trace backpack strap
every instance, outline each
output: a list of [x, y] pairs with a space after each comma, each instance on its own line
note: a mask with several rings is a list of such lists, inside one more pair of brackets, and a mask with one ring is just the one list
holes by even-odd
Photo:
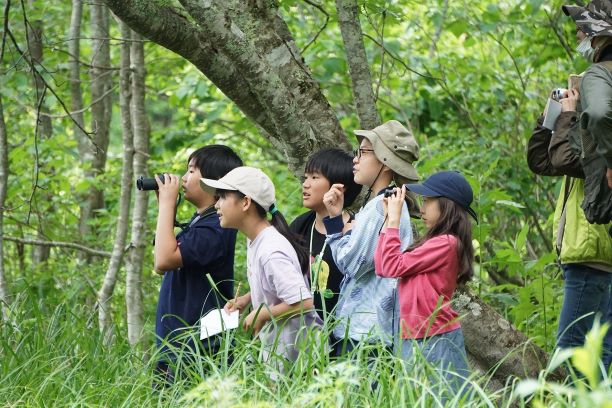
[[560, 259], [561, 248], [564, 235], [566, 220], [567, 209], [566, 207], [569, 197], [574, 181], [572, 177], [566, 176], [565, 179], [564, 197], [563, 199], [562, 210], [559, 222], [557, 233], [556, 249], [558, 258]]

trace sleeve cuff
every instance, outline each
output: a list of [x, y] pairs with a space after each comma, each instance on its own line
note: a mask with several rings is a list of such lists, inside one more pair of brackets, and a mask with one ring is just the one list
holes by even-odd
[[309, 289], [304, 286], [299, 289], [299, 293], [293, 296], [288, 297], [283, 299], [282, 300], [289, 305], [292, 305], [312, 298], [312, 295]]
[[323, 218], [323, 222], [325, 226], [327, 235], [331, 235], [341, 233], [344, 227], [344, 224], [342, 215], [338, 215], [338, 216], [331, 218], [328, 216]]
[[387, 235], [390, 236], [395, 236], [399, 237], [400, 233], [400, 229], [398, 228], [391, 227], [387, 227], [386, 232]]

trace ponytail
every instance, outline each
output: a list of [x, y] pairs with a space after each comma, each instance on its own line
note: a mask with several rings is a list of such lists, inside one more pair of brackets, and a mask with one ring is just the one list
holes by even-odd
[[[282, 235], [287, 239], [294, 249], [297, 255], [298, 260], [303, 274], [307, 274], [310, 263], [309, 254], [304, 244], [302, 237], [292, 232], [283, 214], [277, 209], [275, 205], [272, 205], [269, 211], [271, 215], [271, 225]], [[254, 201], [251, 202], [256, 206], [258, 215], [263, 218], [266, 218], [268, 212], [260, 205]]]
[[307, 274], [310, 263], [309, 254], [303, 242], [303, 238], [291, 231], [285, 218], [278, 210], [272, 214], [271, 224], [289, 241], [296, 252], [303, 274]]

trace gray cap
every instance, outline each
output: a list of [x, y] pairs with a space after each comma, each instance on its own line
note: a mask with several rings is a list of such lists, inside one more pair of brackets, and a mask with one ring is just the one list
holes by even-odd
[[377, 159], [396, 173], [410, 180], [416, 181], [420, 180], [418, 174], [412, 163], [418, 160], [419, 156], [419, 146], [411, 131], [407, 129], [399, 122], [395, 120], [391, 120], [371, 130], [355, 130], [354, 132], [358, 139], [366, 138], [372, 145], [375, 155]]
[[238, 191], [247, 196], [264, 208], [266, 211], [270, 211], [275, 203], [275, 187], [271, 180], [264, 172], [257, 168], [245, 166], [241, 166], [234, 169], [218, 180], [203, 178], [200, 179], [200, 184], [203, 190], [213, 192], [218, 189], [223, 190]]

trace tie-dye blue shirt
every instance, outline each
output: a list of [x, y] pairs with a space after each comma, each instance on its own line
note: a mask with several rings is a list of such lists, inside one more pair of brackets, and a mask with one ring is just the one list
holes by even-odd
[[[374, 267], [374, 254], [379, 234], [384, 222], [383, 194], [379, 194], [364, 206], [355, 218], [355, 225], [349, 233], [342, 235], [343, 223], [341, 216], [332, 218], [326, 217], [324, 221], [327, 233], [327, 242], [331, 249], [334, 260], [339, 269], [344, 275], [336, 311], [338, 323], [333, 332], [337, 338], [344, 338], [348, 330], [348, 337], [356, 341], [376, 342], [381, 340], [390, 345], [395, 334], [398, 318], [396, 310], [396, 292], [397, 280], [392, 278], [381, 278], [376, 275]], [[405, 251], [412, 242], [413, 233], [407, 208], [404, 204], [401, 215], [400, 226], [401, 250]]]

